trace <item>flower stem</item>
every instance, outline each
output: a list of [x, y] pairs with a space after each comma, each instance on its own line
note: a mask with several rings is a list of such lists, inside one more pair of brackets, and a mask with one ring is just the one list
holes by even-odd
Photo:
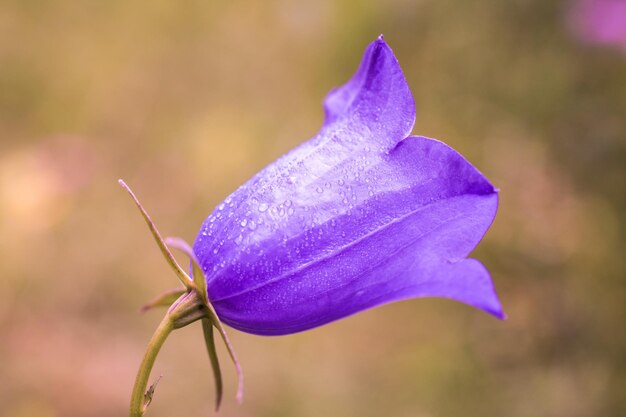
[[145, 394], [148, 380], [156, 358], [160, 350], [166, 339], [174, 328], [173, 321], [168, 313], [166, 314], [153, 335], [149, 343], [145, 354], [137, 374], [134, 386], [132, 393], [130, 409], [130, 417], [141, 417], [145, 411], [147, 405], [145, 399]]

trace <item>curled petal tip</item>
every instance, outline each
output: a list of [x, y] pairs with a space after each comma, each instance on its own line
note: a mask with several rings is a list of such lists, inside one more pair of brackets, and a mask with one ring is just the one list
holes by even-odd
[[486, 312], [500, 320], [507, 320], [508, 318], [507, 314], [504, 312], [499, 302], [498, 303], [497, 307], [489, 308], [483, 308], [485, 312]]

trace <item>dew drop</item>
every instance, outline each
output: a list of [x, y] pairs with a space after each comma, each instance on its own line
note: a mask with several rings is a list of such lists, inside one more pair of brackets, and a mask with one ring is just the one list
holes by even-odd
[[240, 224], [242, 227], [246, 227], [247, 223], [248, 223], [247, 219], [243, 219], [240, 223]]
[[254, 221], [250, 221], [248, 224], [248, 228], [251, 230], [255, 230], [257, 226], [255, 222]]
[[261, 203], [258, 207], [258, 211], [261, 212], [265, 212], [269, 208], [267, 204], [265, 203]]
[[290, 216], [294, 214], [294, 209], [293, 207], [289, 207], [287, 211], [288, 215]]
[[340, 179], [337, 181], [340, 186], [344, 185], [344, 183], [345, 183], [343, 179]]
[[218, 248], [216, 248], [213, 250], [213, 254], [217, 254], [218, 252]]
[[222, 203], [218, 206], [218, 210], [222, 211], [224, 209], [225, 205], [226, 204]]
[[243, 237], [241, 234], [234, 240], [235, 244], [240, 245], [243, 239]]
[[287, 200], [284, 202], [284, 206], [286, 207], [290, 207], [292, 204], [291, 200]]
[[317, 188], [316, 186], [316, 190], [318, 193], [322, 193], [323, 191], [322, 187], [318, 186]]

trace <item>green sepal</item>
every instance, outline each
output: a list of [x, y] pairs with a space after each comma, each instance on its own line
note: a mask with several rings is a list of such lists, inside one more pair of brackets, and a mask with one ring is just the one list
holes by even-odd
[[185, 254], [190, 258], [192, 265], [192, 278], [198, 292], [205, 304], [209, 304], [205, 276], [193, 251], [189, 244], [181, 238], [177, 237], [167, 237], [163, 240], [168, 246], [179, 250]]
[[130, 188], [123, 180], [119, 179], [118, 182], [130, 195], [134, 201], [147, 224], [153, 236], [163, 255], [176, 274], [183, 285], [188, 289], [194, 288], [195, 286], [190, 278], [187, 274], [180, 266], [169, 250], [162, 238], [158, 230], [148, 214], [141, 204], [138, 199]]
[[207, 350], [211, 363], [215, 382], [216, 396], [216, 404], [215, 411], [219, 410], [223, 395], [223, 384], [221, 371], [219, 361], [217, 354], [213, 332], [213, 324], [207, 319], [202, 319], [203, 331]]
[[178, 298], [184, 294], [188, 290], [176, 288], [164, 292], [160, 294], [140, 308], [140, 312], [144, 313], [149, 310], [156, 307], [170, 307]]

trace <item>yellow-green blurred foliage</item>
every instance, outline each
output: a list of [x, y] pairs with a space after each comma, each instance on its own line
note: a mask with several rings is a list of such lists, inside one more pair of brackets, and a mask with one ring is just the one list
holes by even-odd
[[[321, 101], [328, 90], [350, 78], [366, 45], [383, 32], [400, 61], [417, 103], [416, 133], [442, 139], [461, 152], [501, 188], [501, 206], [495, 223], [475, 253], [489, 267], [509, 318], [502, 322], [461, 304], [437, 299], [412, 300], [379, 308], [309, 332], [281, 338], [256, 337], [230, 330], [246, 374], [246, 397], [243, 406], [236, 406], [234, 372], [225, 359], [226, 397], [221, 416], [520, 416], [625, 416], [626, 356], [626, 243], [626, 54], [582, 45], [568, 34], [565, 15], [569, 3], [538, 0], [488, 1], [206, 1], [75, 1], [13, 0], [0, 4], [0, 417], [88, 417], [125, 415], [136, 368], [162, 312], [137, 313], [140, 304], [176, 283], [129, 198], [115, 181], [123, 177], [135, 190], [164, 233], [193, 240], [203, 219], [221, 199], [269, 162], [314, 134], [322, 121]], [[149, 416], [204, 416], [213, 414], [213, 387], [199, 324], [173, 333], [159, 358], [153, 376], [163, 374]]]

